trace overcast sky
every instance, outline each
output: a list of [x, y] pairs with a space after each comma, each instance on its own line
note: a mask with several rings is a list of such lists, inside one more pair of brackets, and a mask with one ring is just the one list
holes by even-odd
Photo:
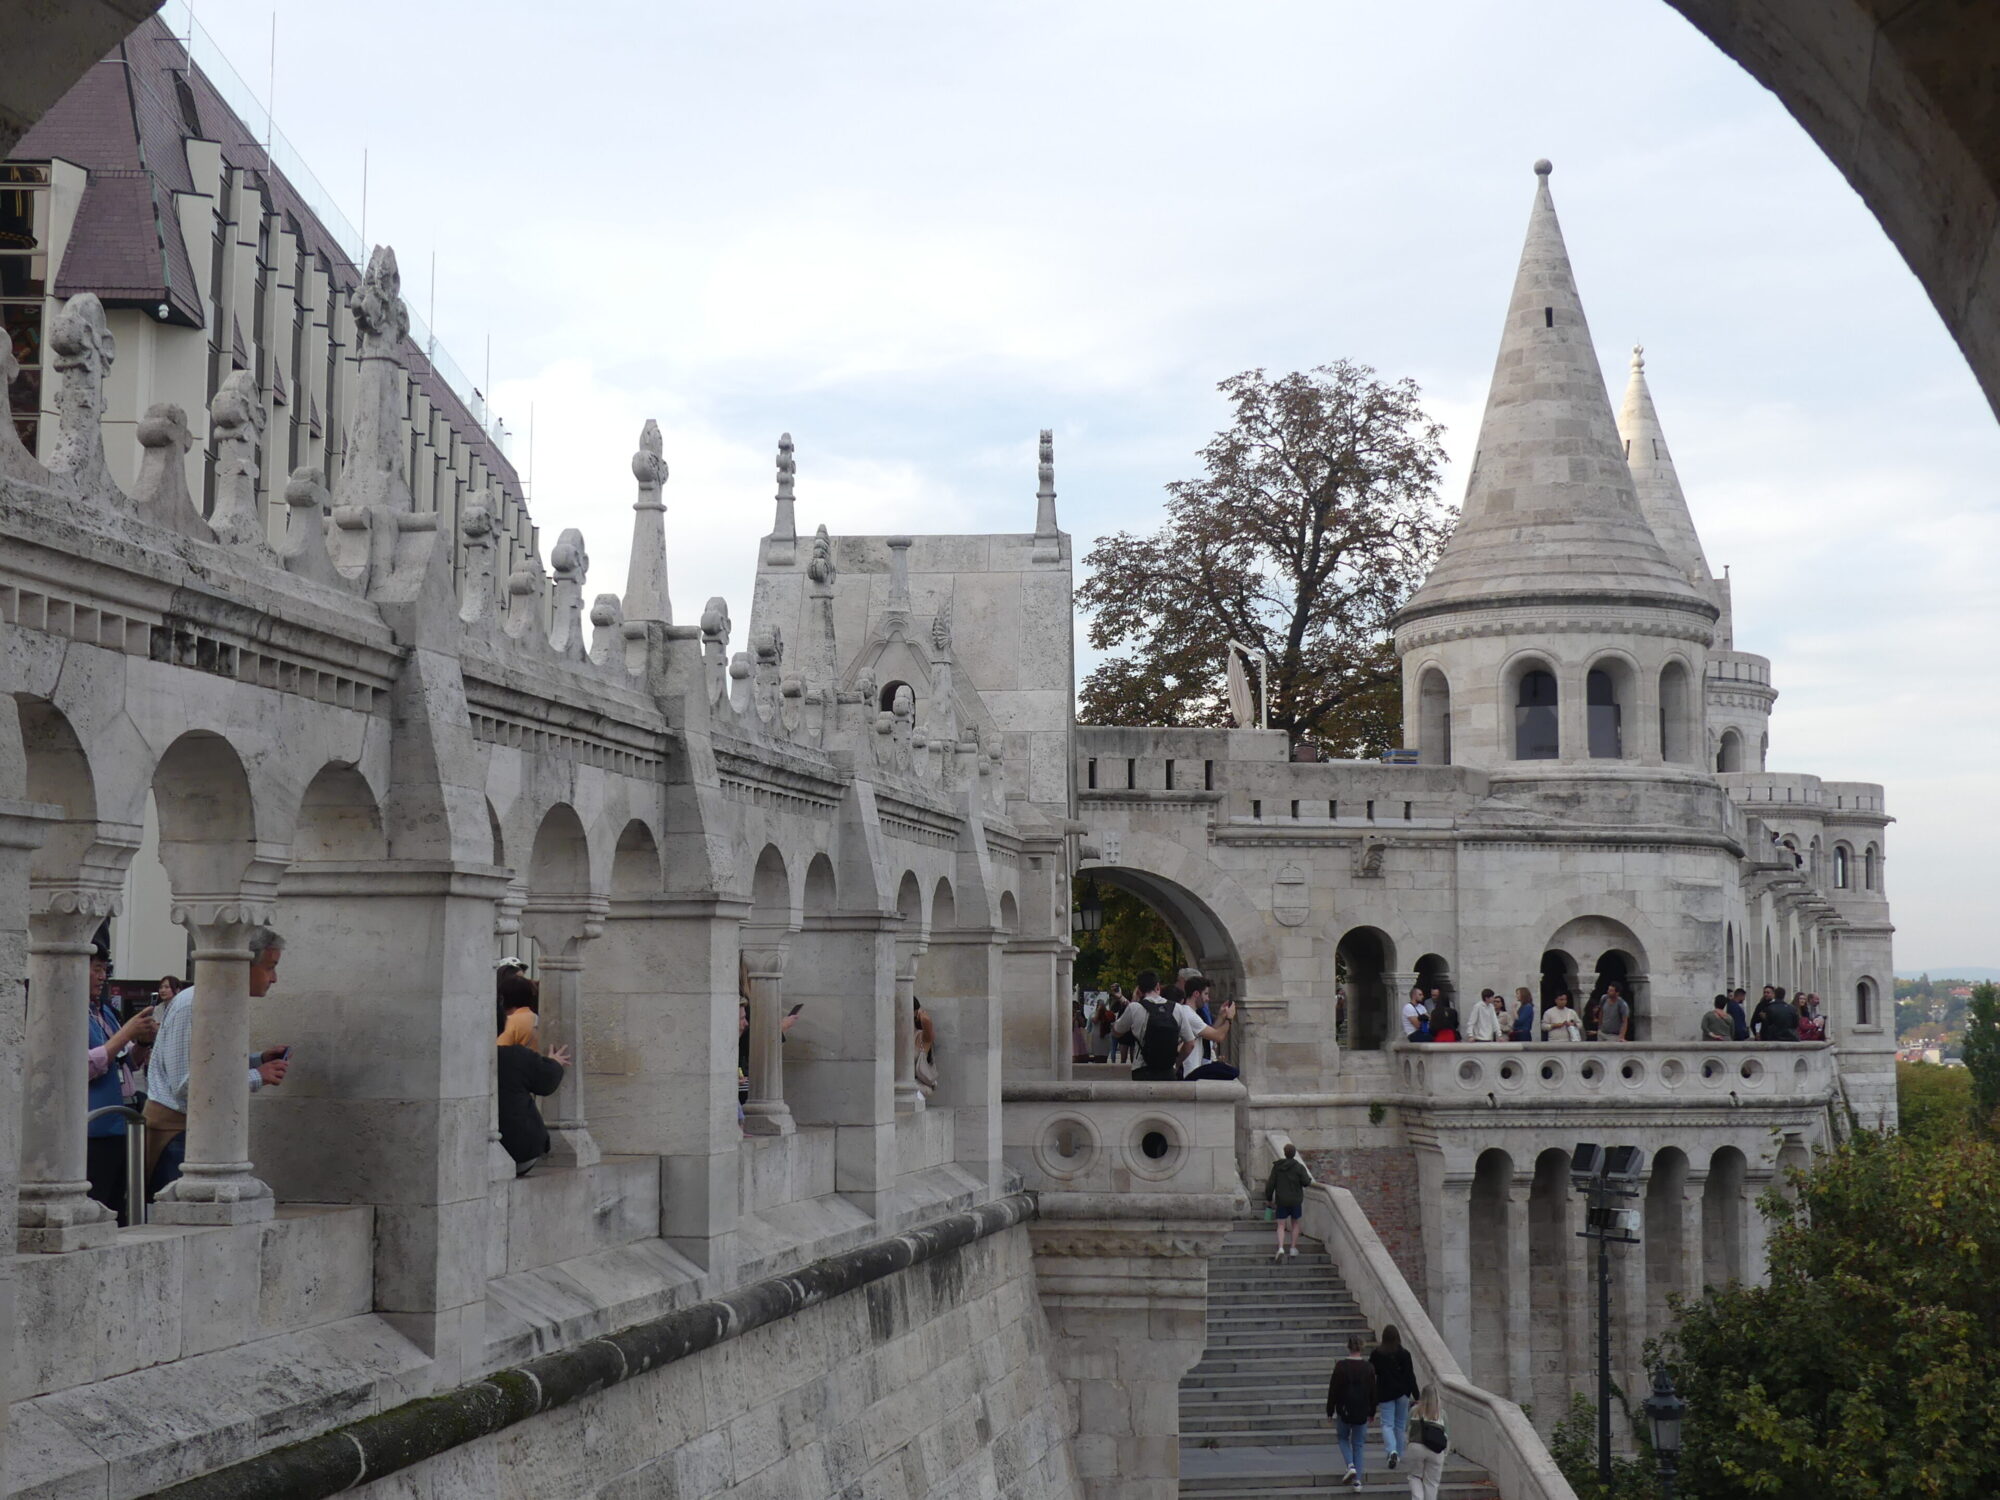
[[[2000, 614], [1985, 574], [2000, 545], [2000, 429], [1928, 301], [1871, 216], [1783, 109], [1659, 0], [1426, 0], [1426, 4], [766, 3], [393, 5], [377, 0], [277, 0], [278, 123], [357, 223], [368, 151], [367, 235], [398, 248], [409, 300], [433, 322], [462, 367], [479, 375], [491, 335], [495, 396], [524, 472], [532, 404], [534, 508], [546, 544], [572, 524], [589, 537], [592, 593], [623, 588], [635, 437], [649, 415], [666, 435], [671, 583], [682, 619], [720, 592], [746, 621], [755, 539], [769, 527], [775, 437], [797, 437], [801, 526], [853, 532], [1030, 529], [1036, 428], [1055, 428], [1060, 517], [1082, 556], [1097, 535], [1156, 524], [1162, 491], [1226, 417], [1215, 382], [1253, 365], [1277, 372], [1348, 357], [1420, 382], [1458, 460], [1471, 450], [1541, 155], [1555, 161], [1554, 194], [1615, 402], [1636, 339], [1711, 563], [1733, 568], [1739, 646], [1771, 656], [1778, 687], [1771, 768], [1885, 782], [1894, 815], [1888, 867], [1900, 969], [2000, 963], [1994, 914]], [[271, 0], [198, 0], [198, 16], [261, 94], [270, 54]]]

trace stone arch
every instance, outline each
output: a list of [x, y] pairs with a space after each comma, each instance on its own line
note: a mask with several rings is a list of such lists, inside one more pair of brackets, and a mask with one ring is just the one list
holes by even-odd
[[1510, 1263], [1508, 1221], [1514, 1164], [1506, 1150], [1491, 1148], [1481, 1152], [1476, 1161], [1469, 1202], [1471, 1313], [1469, 1374], [1474, 1383], [1489, 1391], [1504, 1392], [1509, 1388], [1510, 1348], [1508, 1321], [1511, 1282], [1522, 1270]]
[[1002, 891], [999, 904], [1000, 928], [1004, 935], [1017, 936], [1020, 930], [1019, 907], [1012, 891]]
[[1514, 760], [1559, 759], [1562, 753], [1560, 672], [1554, 659], [1544, 652], [1526, 651], [1514, 654], [1502, 665], [1499, 699], [1502, 714], [1512, 714], [1512, 724], [1502, 723], [1498, 742], [1511, 747]]
[[24, 695], [17, 697], [18, 722], [25, 759], [25, 796], [27, 801], [61, 807], [62, 823], [46, 831], [29, 864], [37, 884], [74, 878], [96, 836], [98, 811], [96, 780], [87, 754], [68, 717], [49, 701]]
[[1583, 675], [1587, 754], [1594, 759], [1631, 759], [1635, 750], [1638, 673], [1634, 660], [1623, 651], [1602, 651], [1586, 663]]
[[1538, 991], [1538, 1013], [1545, 1015], [1557, 994], [1568, 994], [1574, 1002], [1577, 998], [1578, 974], [1575, 957], [1565, 950], [1552, 948], [1543, 953], [1540, 963], [1540, 981]]
[[1745, 1191], [1747, 1180], [1747, 1162], [1741, 1150], [1725, 1144], [1712, 1153], [1703, 1190], [1703, 1273], [1706, 1284], [1717, 1287], [1748, 1279], [1746, 1261]]
[[1421, 669], [1418, 679], [1418, 742], [1420, 763], [1430, 765], [1448, 765], [1452, 763], [1452, 711], [1449, 681], [1441, 666], [1430, 664]]
[[1724, 992], [1732, 991], [1736, 987], [1738, 971], [1736, 931], [1733, 922], [1725, 923], [1724, 974]]
[[1390, 1037], [1401, 1033], [1393, 1024], [1401, 998], [1394, 994], [1392, 976], [1396, 968], [1396, 946], [1392, 937], [1377, 927], [1363, 926], [1350, 929], [1339, 939], [1335, 949], [1335, 981], [1344, 1006], [1345, 1046], [1359, 1050], [1380, 1050]]
[[956, 901], [952, 885], [948, 878], [940, 877], [934, 888], [931, 905], [930, 927], [933, 932], [949, 931], [958, 927]]
[[1854, 1025], [1864, 1027], [1871, 1027], [1879, 1024], [1877, 1013], [1878, 987], [1873, 977], [1864, 975], [1856, 979], [1854, 995]]
[[1654, 1152], [1647, 1180], [1644, 1204], [1644, 1250], [1646, 1281], [1647, 1326], [1649, 1330], [1665, 1330], [1671, 1320], [1669, 1297], [1693, 1290], [1685, 1285], [1687, 1216], [1685, 1198], [1689, 1168], [1688, 1156], [1678, 1146], [1664, 1146]]
[[584, 896], [590, 891], [590, 848], [584, 824], [573, 807], [559, 801], [545, 812], [533, 838], [527, 874], [533, 896]]
[[1743, 741], [1740, 732], [1733, 727], [1723, 731], [1718, 745], [1715, 769], [1719, 774], [1737, 773], [1743, 771]]
[[1863, 889], [1874, 893], [1883, 889], [1883, 877], [1879, 852], [1876, 844], [1872, 841], [1865, 846], [1862, 859], [1863, 875]]
[[613, 852], [610, 876], [610, 894], [613, 900], [640, 898], [657, 895], [663, 885], [663, 868], [658, 847], [651, 829], [644, 820], [635, 818], [627, 822], [619, 835]]
[[1658, 682], [1660, 751], [1663, 761], [1674, 764], [1693, 764], [1697, 759], [1697, 747], [1701, 742], [1700, 717], [1692, 670], [1684, 658], [1677, 655], [1670, 658], [1661, 669]]
[[1837, 890], [1851, 889], [1852, 875], [1853, 854], [1851, 846], [1846, 841], [1835, 841], [1832, 851], [1832, 885]]
[[804, 914], [809, 917], [830, 915], [838, 908], [838, 889], [833, 863], [825, 853], [815, 853], [808, 864], [803, 886], [802, 905]]
[[1435, 953], [1425, 953], [1417, 959], [1414, 971], [1417, 983], [1423, 987], [1427, 999], [1430, 989], [1437, 988], [1445, 999], [1452, 999], [1454, 990], [1449, 961]]
[[1137, 896], [1159, 914], [1195, 967], [1211, 980], [1215, 1000], [1241, 998], [1246, 973], [1241, 951], [1222, 915], [1201, 893], [1167, 876], [1129, 865], [1091, 865], [1086, 874]]
[[[1557, 950], [1573, 958], [1573, 978], [1579, 988], [1589, 975], [1591, 993], [1574, 995], [1580, 1004], [1605, 992], [1603, 986], [1614, 978], [1620, 979], [1633, 1010], [1633, 1040], [1649, 1038], [1654, 1028], [1649, 981], [1648, 948], [1637, 932], [1644, 919], [1626, 903], [1607, 897], [1594, 897], [1590, 903], [1597, 909], [1575, 912], [1573, 902], [1544, 945], [1544, 951]], [[1609, 955], [1614, 960], [1609, 966], [1604, 961]]]
[[193, 896], [232, 897], [238, 894], [256, 854], [257, 816], [250, 779], [235, 749], [219, 735], [206, 731], [188, 731], [173, 742], [154, 768], [153, 789], [160, 827], [160, 861], [167, 871], [176, 904]]
[[798, 915], [792, 896], [789, 875], [783, 854], [773, 843], [760, 851], [753, 869], [750, 894], [753, 907], [745, 925], [767, 928], [788, 928], [797, 926]]
[[292, 862], [385, 860], [389, 853], [379, 805], [373, 789], [354, 764], [335, 761], [323, 766], [308, 785], [301, 799], [292, 841]]
[[490, 798], [485, 798], [485, 805], [488, 817], [488, 828], [491, 848], [490, 863], [497, 867], [507, 868], [506, 847], [504, 833], [499, 815]]
[[1532, 1402], [1536, 1412], [1550, 1414], [1542, 1426], [1546, 1432], [1568, 1401], [1569, 1337], [1571, 1320], [1587, 1318], [1587, 1310], [1575, 1305], [1572, 1269], [1574, 1254], [1570, 1220], [1569, 1154], [1558, 1147], [1543, 1150], [1535, 1160], [1529, 1199], [1529, 1264], [1525, 1271], [1529, 1302], [1529, 1343], [1532, 1392], [1514, 1394]]
[[904, 937], [922, 937], [926, 928], [922, 888], [914, 871], [905, 869], [897, 887], [896, 907], [905, 924]]

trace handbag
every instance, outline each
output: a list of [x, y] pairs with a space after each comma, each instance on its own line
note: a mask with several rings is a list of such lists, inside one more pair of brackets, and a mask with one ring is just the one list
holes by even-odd
[[1410, 1435], [1413, 1441], [1420, 1443], [1429, 1451], [1440, 1454], [1446, 1451], [1448, 1444], [1447, 1432], [1441, 1423], [1418, 1417], [1411, 1422]]
[[931, 1053], [923, 1050], [915, 1055], [913, 1072], [915, 1081], [920, 1088], [928, 1092], [936, 1088], [939, 1080], [938, 1072]]

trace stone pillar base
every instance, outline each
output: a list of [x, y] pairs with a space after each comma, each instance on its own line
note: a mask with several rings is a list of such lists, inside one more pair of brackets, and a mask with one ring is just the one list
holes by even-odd
[[250, 1162], [230, 1164], [199, 1164], [184, 1168], [184, 1175], [161, 1192], [151, 1210], [150, 1221], [158, 1223], [209, 1226], [261, 1222], [273, 1218], [276, 1203], [269, 1187], [252, 1175]]
[[895, 1109], [898, 1114], [911, 1114], [923, 1112], [926, 1107], [926, 1101], [922, 1089], [913, 1082], [906, 1084], [898, 1080], [895, 1089]]
[[601, 1153], [587, 1127], [575, 1125], [553, 1125], [549, 1127], [551, 1147], [545, 1161], [548, 1165], [560, 1167], [587, 1167], [597, 1164], [601, 1159]]
[[24, 1185], [20, 1195], [17, 1241], [18, 1249], [24, 1253], [62, 1253], [98, 1247], [114, 1241], [117, 1231], [116, 1215], [87, 1195], [88, 1181]]
[[744, 1107], [743, 1131], [747, 1135], [770, 1136], [782, 1136], [795, 1134], [796, 1126], [788, 1106], [781, 1100], [751, 1100]]

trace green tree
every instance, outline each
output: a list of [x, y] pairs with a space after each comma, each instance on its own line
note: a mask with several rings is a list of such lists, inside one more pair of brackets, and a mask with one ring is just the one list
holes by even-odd
[[1989, 1500], [2000, 1491], [2000, 1299], [2000, 1146], [1968, 1135], [1936, 1147], [1914, 1136], [1862, 1132], [1797, 1178], [1795, 1199], [1767, 1193], [1762, 1208], [1771, 1221], [1769, 1285], [1731, 1285], [1682, 1310], [1679, 1324], [1663, 1341], [1664, 1356], [1689, 1409], [1684, 1434], [1682, 1493], [1708, 1500], [1823, 1500], [1841, 1497]]
[[1081, 686], [1080, 709], [1086, 722], [1121, 725], [1214, 726], [1231, 724], [1226, 688], [1226, 642], [1231, 638], [1267, 653], [1270, 726], [1337, 756], [1373, 755], [1401, 741], [1400, 677], [1388, 634], [1389, 621], [1430, 567], [1449, 530], [1449, 514], [1438, 498], [1442, 428], [1423, 411], [1414, 382], [1382, 380], [1367, 366], [1345, 361], [1271, 379], [1260, 369], [1233, 376], [1218, 387], [1234, 408], [1233, 422], [1201, 451], [1204, 476], [1168, 485], [1166, 524], [1152, 534], [1101, 537], [1085, 560], [1090, 573], [1076, 595], [1091, 617], [1089, 644], [1114, 654], [1092, 671]]
[[1972, 1108], [1971, 1076], [1968, 1069], [1944, 1067], [1925, 1063], [1897, 1063], [1899, 1133], [1935, 1148], [1963, 1138], [1971, 1128]]
[[[1658, 1500], [1659, 1488], [1656, 1463], [1652, 1460], [1643, 1434], [1638, 1434], [1642, 1452], [1636, 1457], [1614, 1457], [1610, 1485], [1603, 1483], [1598, 1470], [1596, 1407], [1586, 1396], [1572, 1391], [1568, 1412], [1560, 1419], [1550, 1435], [1549, 1451], [1579, 1500]], [[1630, 1415], [1614, 1416], [1614, 1422], [1630, 1426]]]
[[1990, 1136], [2000, 1124], [2000, 988], [1990, 981], [1976, 985], [1966, 1013], [1966, 1023], [1961, 1055], [1971, 1078], [1971, 1107], [1975, 1125]]
[[1181, 952], [1169, 926], [1151, 906], [1131, 892], [1086, 878], [1075, 883], [1071, 899], [1081, 903], [1087, 883], [1094, 886], [1104, 917], [1098, 932], [1072, 934], [1079, 952], [1074, 965], [1075, 981], [1084, 990], [1107, 990], [1114, 984], [1123, 985], [1129, 993], [1138, 972], [1150, 968], [1167, 980], [1181, 967]]

